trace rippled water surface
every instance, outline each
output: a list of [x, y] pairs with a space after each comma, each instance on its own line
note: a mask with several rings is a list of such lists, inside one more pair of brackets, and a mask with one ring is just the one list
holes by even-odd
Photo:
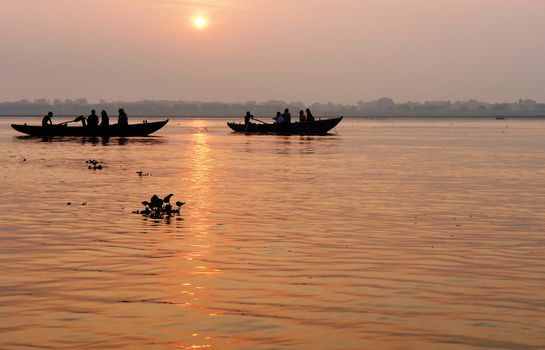
[[[528, 120], [344, 120], [333, 137], [248, 136], [229, 133], [224, 120], [174, 119], [154, 137], [104, 140], [69, 138], [49, 140], [19, 137], [8, 125], [16, 119], [1, 118], [0, 123], [0, 349], [496, 349], [539, 349], [545, 342], [545, 122]], [[180, 218], [154, 220], [131, 213], [154, 193], [187, 202]], [[87, 158], [105, 162], [102, 171], [87, 170]], [[18, 122], [39, 123], [39, 119], [28, 118]], [[138, 176], [137, 170], [151, 175]]]

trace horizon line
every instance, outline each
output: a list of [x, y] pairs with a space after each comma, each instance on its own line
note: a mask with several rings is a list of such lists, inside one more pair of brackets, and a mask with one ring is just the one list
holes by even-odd
[[145, 98], [137, 99], [127, 99], [107, 100], [103, 99], [95, 100], [90, 100], [85, 97], [73, 98], [75, 99], [67, 98], [23, 98], [16, 100], [0, 100], [0, 104], [7, 103], [16, 103], [26, 101], [31, 103], [46, 102], [52, 104], [56, 101], [64, 102], [81, 102], [89, 105], [109, 103], [124, 103], [147, 102], [176, 102], [199, 103], [210, 103], [243, 104], [252, 103], [261, 104], [275, 102], [281, 102], [287, 104], [302, 104], [306, 105], [319, 104], [352, 105], [356, 105], [360, 103], [369, 103], [390, 100], [397, 104], [412, 103], [433, 103], [442, 102], [446, 103], [467, 102], [477, 102], [487, 104], [519, 103], [522, 101], [530, 101], [540, 103], [542, 101], [528, 97], [520, 97], [510, 100], [498, 100], [493, 102], [479, 99], [480, 98], [456, 99], [436, 99], [414, 100], [400, 100], [386, 96], [367, 100], [361, 99], [354, 102], [348, 103], [329, 101], [316, 101], [309, 103], [296, 100], [269, 99], [259, 100], [233, 100], [229, 101], [223, 100], [202, 100], [180, 99], [170, 99], [166, 98], [152, 99]]

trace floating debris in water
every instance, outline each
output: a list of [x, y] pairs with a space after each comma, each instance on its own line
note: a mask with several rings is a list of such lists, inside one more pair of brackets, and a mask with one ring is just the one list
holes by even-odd
[[103, 162], [92, 159], [93, 160], [88, 160], [87, 159], [86, 164], [89, 164], [88, 167], [89, 170], [93, 170], [94, 171], [98, 170], [102, 170], [103, 168], [102, 164]]
[[169, 194], [162, 199], [155, 194], [147, 201], [142, 201], [141, 204], [144, 205], [145, 209], [141, 211], [133, 211], [133, 213], [143, 215], [152, 218], [156, 219], [165, 217], [169, 218], [172, 216], [180, 214], [181, 208], [186, 202], [176, 201], [175, 204], [178, 207], [173, 207], [170, 203], [171, 198], [175, 194]]
[[71, 205], [71, 202], [67, 202], [66, 205]]
[[150, 176], [150, 174], [148, 173], [143, 172], [145, 171], [139, 171], [135, 172], [141, 177], [144, 176]]

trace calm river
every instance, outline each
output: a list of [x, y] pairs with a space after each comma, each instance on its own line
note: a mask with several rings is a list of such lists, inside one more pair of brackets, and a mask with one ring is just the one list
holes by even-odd
[[[545, 120], [376, 120], [346, 119], [336, 128], [337, 135], [321, 137], [249, 136], [230, 133], [223, 119], [174, 119], [154, 137], [104, 140], [65, 138], [51, 141], [17, 136], [9, 123], [40, 123], [39, 118], [0, 119], [0, 349], [311, 349], [540, 349], [545, 345]], [[153, 220], [131, 212], [144, 207], [139, 203], [154, 194], [169, 195], [186, 203], [179, 218]], [[103, 161], [103, 170], [89, 170], [85, 160]]]

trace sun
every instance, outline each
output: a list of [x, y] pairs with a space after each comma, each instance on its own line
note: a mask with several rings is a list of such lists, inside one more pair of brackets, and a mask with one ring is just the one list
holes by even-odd
[[207, 21], [204, 17], [200, 16], [197, 17], [193, 19], [193, 24], [196, 28], [201, 29], [202, 29], [207, 26]]

